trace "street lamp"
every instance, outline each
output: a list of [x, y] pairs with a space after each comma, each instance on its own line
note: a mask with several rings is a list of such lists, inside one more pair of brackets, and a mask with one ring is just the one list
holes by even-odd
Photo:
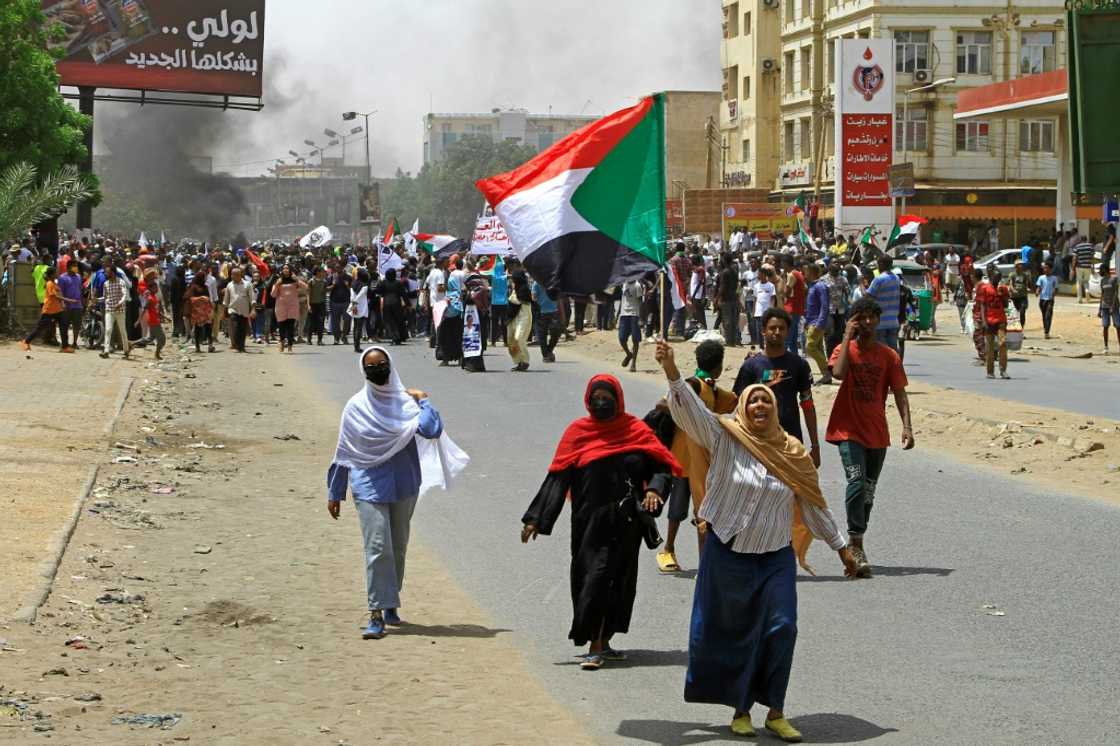
[[928, 84], [910, 89], [905, 91], [904, 96], [903, 127], [903, 152], [911, 150], [910, 145], [908, 112], [908, 103], [910, 94], [930, 91], [944, 85], [955, 83], [956, 77], [949, 77], [936, 80]]
[[354, 111], [349, 111], [342, 114], [343, 121], [352, 121], [361, 115], [365, 121], [365, 139], [367, 184], [372, 181], [370, 153], [369, 132], [369, 117], [374, 114], [378, 113], [378, 110], [374, 110], [367, 113], [361, 113]]
[[[951, 84], [956, 82], [956, 77], [948, 77], [939, 79], [925, 85], [906, 90], [904, 94], [903, 125], [903, 152], [909, 152], [911, 143], [910, 131], [908, 115], [908, 104], [910, 94], [931, 91], [941, 86]], [[902, 209], [904, 213], [906, 209], [906, 197], [902, 196]], [[892, 197], [892, 205], [895, 204]]]

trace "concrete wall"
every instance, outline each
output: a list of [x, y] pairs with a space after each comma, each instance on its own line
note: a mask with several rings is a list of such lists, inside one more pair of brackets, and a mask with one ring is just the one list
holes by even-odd
[[720, 99], [719, 91], [670, 91], [665, 93], [666, 147], [666, 194], [669, 199], [680, 199], [685, 189], [706, 187], [708, 155], [710, 151], [713, 161], [713, 173], [714, 185], [718, 185], [721, 165], [718, 148], [710, 145], [707, 135], [707, 122], [718, 118]]

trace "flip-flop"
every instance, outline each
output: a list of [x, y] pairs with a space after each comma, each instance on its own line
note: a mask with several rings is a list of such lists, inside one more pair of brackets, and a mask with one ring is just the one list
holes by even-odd
[[580, 664], [581, 669], [586, 670], [598, 670], [603, 666], [604, 660], [602, 656], [598, 654], [590, 654], [583, 658]]
[[675, 553], [667, 552], [659, 552], [656, 556], [658, 567], [661, 573], [669, 574], [673, 573], [680, 572], [681, 568], [676, 560]]

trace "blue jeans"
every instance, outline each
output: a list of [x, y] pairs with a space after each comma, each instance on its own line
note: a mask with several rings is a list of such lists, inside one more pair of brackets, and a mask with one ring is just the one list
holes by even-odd
[[800, 322], [802, 316], [798, 314], [791, 314], [791, 325], [787, 336], [786, 347], [788, 351], [794, 354], [798, 354], [799, 348]]
[[886, 345], [897, 352], [898, 350], [898, 343], [899, 327], [886, 329], [882, 328], [878, 328], [875, 335], [877, 341]]

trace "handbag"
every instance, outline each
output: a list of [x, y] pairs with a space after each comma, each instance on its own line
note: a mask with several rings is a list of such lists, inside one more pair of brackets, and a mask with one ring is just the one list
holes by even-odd
[[664, 541], [659, 532], [654, 514], [647, 511], [642, 504], [641, 496], [637, 491], [628, 475], [626, 481], [627, 493], [616, 505], [616, 516], [628, 523], [636, 520], [640, 525], [643, 541], [650, 550], [658, 548]]

